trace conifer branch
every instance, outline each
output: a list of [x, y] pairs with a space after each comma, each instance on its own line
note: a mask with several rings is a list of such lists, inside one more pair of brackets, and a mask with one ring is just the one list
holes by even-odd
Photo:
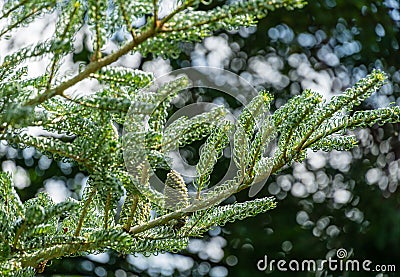
[[23, 232], [26, 228], [27, 226], [25, 220], [19, 228], [18, 228], [14, 238], [13, 244], [13, 248], [17, 250], [18, 242]]
[[[19, 26], [22, 23], [28, 19], [29, 19], [40, 13], [43, 10], [48, 8], [52, 6], [53, 3], [49, 3], [41, 7], [36, 7], [34, 8], [28, 13], [19, 19], [19, 20], [12, 24], [7, 26], [4, 30], [0, 32], [0, 38], [7, 33], [12, 30]], [[22, 6], [27, 2], [24, 1], [22, 2], [11, 9], [7, 13], [6, 12], [7, 16], [11, 13], [15, 10]], [[5, 17], [7, 17], [6, 16], [2, 15]]]
[[100, 69], [116, 61], [121, 57], [127, 54], [143, 42], [159, 33], [163, 26], [172, 18], [178, 13], [182, 11], [195, 1], [189, 1], [176, 9], [164, 18], [154, 27], [149, 29], [141, 34], [113, 53], [105, 57], [92, 62], [87, 66], [84, 70], [74, 77], [62, 83], [58, 86], [54, 88], [46, 90], [45, 92], [32, 99], [28, 101], [25, 105], [34, 106], [38, 105], [55, 96], [64, 94], [64, 91], [90, 76], [92, 74], [96, 72]]
[[134, 30], [133, 29], [131, 21], [129, 16], [125, 8], [125, 2], [124, 4], [123, 0], [119, 0], [121, 1], [120, 9], [121, 9], [122, 16], [127, 27], [127, 31], [131, 34], [132, 38], [132, 41], [135, 41], [136, 39], [136, 34]]
[[97, 189], [95, 186], [93, 189], [92, 187], [89, 195], [85, 201], [79, 218], [77, 226], [75, 230], [74, 234], [77, 238], [79, 236], [85, 219], [88, 212], [89, 207], [97, 191]]
[[[139, 0], [132, 5], [123, 1], [116, 4], [120, 11], [111, 11], [115, 23], [109, 23], [107, 15], [108, 1], [96, 2], [90, 0], [84, 10], [75, 2], [59, 5], [62, 10], [57, 31], [57, 39], [72, 40], [81, 25], [80, 16], [88, 10], [88, 23], [94, 30], [94, 55], [88, 65], [73, 77], [57, 85], [57, 67], [62, 57], [73, 51], [73, 44], [59, 45], [57, 40], [51, 40], [21, 49], [5, 58], [0, 70], [1, 87], [0, 92], [0, 132], [9, 145], [21, 147], [31, 146], [54, 159], [74, 160], [90, 175], [81, 201], [71, 200], [56, 204], [44, 192], [22, 204], [13, 188], [8, 174], [0, 174], [0, 207], [2, 242], [9, 253], [5, 256], [0, 252], [0, 274], [34, 267], [38, 272], [43, 270], [47, 260], [70, 255], [79, 255], [111, 249], [126, 253], [150, 253], [162, 251], [178, 251], [185, 248], [189, 237], [201, 235], [215, 225], [220, 225], [268, 211], [276, 206], [273, 198], [265, 198], [226, 205], [220, 205], [228, 197], [246, 188], [258, 190], [255, 183], [277, 173], [295, 161], [301, 162], [306, 156], [308, 149], [328, 151], [350, 149], [356, 145], [355, 135], [340, 135], [348, 129], [400, 121], [400, 108], [396, 106], [369, 111], [350, 112], [383, 84], [386, 75], [376, 70], [327, 104], [318, 93], [308, 91], [290, 100], [271, 115], [268, 108], [273, 97], [262, 91], [244, 108], [235, 125], [225, 122], [225, 109], [218, 108], [191, 118], [182, 117], [165, 127], [172, 99], [183, 89], [188, 87], [189, 79], [181, 78], [167, 82], [158, 92], [149, 92], [144, 89], [154, 80], [153, 75], [142, 71], [109, 65], [133, 50], [170, 57], [179, 52], [179, 42], [184, 41], [196, 41], [221, 28], [237, 28], [251, 25], [277, 7], [295, 8], [303, 6], [302, 0], [241, 1], [211, 9], [207, 12], [195, 11], [199, 1], [186, 0], [165, 17], [159, 19], [158, 0]], [[196, 170], [197, 195], [191, 196], [181, 175], [172, 170], [168, 173], [164, 191], [160, 192], [152, 188], [151, 177], [157, 167], [167, 168], [168, 151], [206, 138]], [[232, 158], [237, 168], [236, 177], [208, 189], [210, 177], [229, 140], [229, 134], [234, 128]], [[31, 58], [40, 58], [50, 53], [54, 54], [46, 74], [37, 78], [22, 80], [27, 71], [16, 67]], [[126, 25], [133, 38], [108, 56], [102, 57], [100, 51], [106, 37], [115, 34], [116, 28]], [[102, 88], [92, 95], [76, 98], [69, 96], [65, 91], [87, 78], [95, 78]], [[41, 5], [37, 10], [25, 9], [21, 15], [17, 14], [3, 31], [14, 29], [53, 3]], [[24, 127], [38, 126], [51, 134], [47, 137], [27, 136]], [[131, 20], [152, 13], [153, 19], [134, 31]], [[12, 16], [31, 1], [23, 0], [5, 11], [2, 16]], [[271, 157], [265, 157], [265, 150], [276, 137], [279, 147]], [[126, 124], [126, 134], [120, 135], [119, 127], [129, 119], [134, 124]], [[124, 199], [118, 224], [111, 221], [118, 218], [119, 199]], [[151, 208], [157, 213], [154, 218]]]
[[[49, 74], [48, 81], [47, 85], [46, 90], [50, 90], [53, 79], [55, 76], [56, 70], [56, 66], [59, 61], [60, 55], [61, 54], [56, 52], [54, 55], [50, 68], [50, 72]], [[80, 4], [78, 3], [80, 2], [76, 2], [73, 9], [70, 14], [69, 16], [69, 20], [62, 33], [60, 37], [60, 41], [62, 41], [65, 39], [68, 32], [70, 28], [72, 23], [72, 19], [76, 14]]]
[[96, 61], [90, 63], [84, 70], [74, 77], [62, 83], [58, 86], [49, 90], [28, 101], [25, 105], [34, 106], [38, 105], [53, 97], [57, 95], [63, 95], [64, 91], [90, 76], [92, 74], [96, 72], [100, 69], [118, 60], [122, 56], [128, 53], [132, 50], [138, 45], [156, 34], [155, 29], [150, 29], [143, 33], [134, 40], [131, 41], [125, 45], [115, 52], [107, 56]]
[[0, 20], [1, 20], [8, 17], [10, 14], [19, 8], [25, 5], [29, 0], [25, 0], [21, 1], [17, 4], [8, 10], [0, 16]]
[[139, 198], [139, 196], [138, 195], [134, 195], [133, 197], [129, 215], [128, 214], [128, 218], [125, 223], [123, 228], [125, 229], [123, 230], [129, 231], [132, 225], [133, 219], [135, 215], [135, 213], [137, 209]]
[[112, 193], [110, 189], [109, 188], [109, 192], [107, 194], [107, 198], [105, 203], [104, 214], [104, 228], [106, 231], [109, 227], [108, 224], [110, 211], [111, 201]]
[[[369, 96], [376, 88], [381, 86], [387, 77], [381, 72], [375, 71], [365, 79], [362, 80], [356, 85], [359, 91], [351, 95], [347, 98], [343, 100], [343, 102], [338, 105], [330, 104], [330, 108], [324, 111], [324, 113], [320, 116], [318, 121], [309, 130], [303, 137], [299, 144], [296, 146], [295, 151], [298, 152], [310, 145], [311, 143], [306, 145], [307, 141], [310, 137], [321, 125], [332, 117], [336, 113], [342, 109], [348, 103], [355, 103], [360, 96], [364, 95]], [[334, 130], [328, 134], [331, 134], [341, 129], [339, 127]], [[346, 91], [348, 91], [355, 88], [351, 88]], [[323, 135], [320, 135], [319, 138], [323, 137]], [[371, 79], [368, 81], [368, 77]], [[319, 139], [315, 139], [314, 142], [317, 140]], [[363, 86], [364, 82], [366, 84]]]

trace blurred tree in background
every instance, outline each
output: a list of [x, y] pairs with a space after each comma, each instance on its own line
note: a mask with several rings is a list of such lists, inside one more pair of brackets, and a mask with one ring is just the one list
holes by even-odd
[[[164, 254], [155, 257], [131, 256], [123, 257], [111, 252], [82, 258], [67, 258], [54, 261], [42, 275], [62, 274], [92, 276], [170, 276], [174, 271], [176, 276], [264, 276], [268, 274], [257, 269], [256, 264], [262, 257], [293, 259], [322, 259], [336, 254], [332, 249], [345, 248], [354, 260], [370, 259], [376, 264], [395, 264], [400, 271], [400, 197], [398, 187], [400, 176], [400, 145], [399, 124], [388, 124], [355, 132], [362, 143], [350, 152], [312, 153], [303, 164], [295, 164], [277, 177], [271, 176], [260, 196], [275, 195], [278, 200], [278, 208], [270, 213], [215, 229], [203, 239], [192, 239], [187, 252], [178, 255]], [[195, 65], [206, 65], [228, 69], [242, 76], [257, 87], [269, 89], [275, 96], [275, 108], [279, 108], [291, 97], [308, 88], [324, 94], [328, 98], [350, 86], [374, 68], [380, 68], [389, 74], [389, 81], [378, 94], [374, 94], [360, 109], [382, 108], [392, 102], [400, 106], [400, 66], [399, 45], [400, 9], [398, 0], [361, 1], [313, 0], [303, 9], [289, 12], [277, 10], [254, 27], [218, 32], [213, 36], [195, 44], [182, 44], [183, 52], [175, 60], [165, 60], [151, 56], [130, 55], [130, 61], [135, 67], [161, 75], [173, 69]], [[86, 173], [68, 163], [54, 161], [38, 153], [32, 148], [17, 150], [2, 145], [0, 149], [3, 170], [13, 171], [17, 177], [14, 181], [22, 200], [27, 200], [44, 188], [49, 193], [62, 191], [66, 195], [78, 195], [86, 179]], [[200, 99], [235, 106], [234, 101], [212, 92], [198, 91]], [[74, 55], [74, 62], [87, 62], [91, 55], [83, 34], [81, 50]], [[195, 146], [184, 149], [189, 163], [197, 163], [198, 151]], [[274, 272], [270, 276], [314, 276], [310, 273]], [[241, 202], [248, 200], [247, 191], [234, 196]], [[227, 163], [220, 163], [217, 172], [225, 172]], [[366, 276], [363, 272], [352, 272], [347, 276]], [[389, 273], [379, 276], [397, 276]]]
[[[244, 221], [240, 224], [227, 226], [229, 234], [224, 235], [227, 241], [225, 252], [225, 263], [232, 259], [238, 263], [229, 269], [229, 276], [266, 276], [257, 270], [255, 262], [267, 254], [269, 258], [302, 259], [323, 259], [328, 255], [332, 255], [331, 249], [344, 248], [356, 259], [369, 259], [378, 264], [395, 264], [398, 271], [400, 264], [400, 197], [398, 188], [400, 177], [400, 145], [399, 124], [379, 126], [358, 132], [357, 136], [362, 140], [359, 147], [347, 153], [314, 153], [304, 165], [295, 165], [285, 174], [268, 180], [268, 192], [281, 199], [277, 209], [268, 214]], [[399, 38], [400, 17], [398, 1], [310, 1], [306, 7], [289, 15], [278, 12], [259, 24], [257, 30], [248, 35], [232, 34], [228, 41], [238, 42], [242, 47], [230, 61], [230, 67], [237, 71], [237, 63], [241, 66], [239, 70], [250, 71], [252, 78], [257, 80], [257, 67], [270, 72], [272, 80], [260, 80], [261, 85], [272, 89], [280, 100], [276, 101], [277, 107], [286, 102], [289, 96], [298, 94], [302, 88], [312, 88], [317, 91], [332, 93], [328, 97], [353, 83], [373, 68], [381, 68], [390, 74], [390, 82], [382, 89], [380, 94], [373, 95], [362, 108], [375, 108], [391, 103], [400, 104], [400, 71]], [[271, 276], [314, 276], [306, 273], [281, 273], [274, 271]], [[365, 273], [349, 272], [347, 276], [366, 276]], [[386, 273], [380, 276], [395, 276], [399, 273]], [[242, 194], [240, 200], [246, 199], [246, 195]], [[377, 272], [368, 276], [379, 276]], [[257, 227], [263, 222], [263, 229]]]

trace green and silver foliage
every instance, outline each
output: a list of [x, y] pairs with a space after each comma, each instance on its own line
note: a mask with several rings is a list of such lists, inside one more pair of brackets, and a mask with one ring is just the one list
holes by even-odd
[[[30, 276], [45, 269], [48, 260], [66, 256], [79, 255], [113, 249], [122, 253], [154, 253], [164, 251], [179, 251], [185, 248], [190, 236], [199, 236], [215, 225], [220, 225], [264, 212], [275, 207], [274, 199], [267, 198], [221, 206], [221, 202], [234, 193], [249, 187], [295, 161], [302, 161], [308, 149], [329, 151], [333, 149], [348, 150], [356, 145], [356, 140], [346, 130], [390, 122], [400, 122], [400, 107], [394, 107], [351, 113], [353, 108], [382, 86], [386, 75], [376, 70], [340, 96], [327, 103], [316, 93], [308, 91], [290, 101], [271, 116], [268, 112], [272, 97], [263, 91], [244, 108], [234, 127], [230, 122], [219, 123], [225, 116], [222, 108], [189, 119], [184, 117], [165, 127], [169, 102], [185, 85], [185, 78], [166, 84], [165, 94], [144, 94], [140, 92], [154, 80], [152, 74], [110, 65], [124, 55], [132, 51], [172, 57], [179, 53], [181, 43], [197, 41], [222, 28], [234, 28], [251, 25], [274, 9], [284, 7], [289, 9], [302, 7], [303, 0], [262, 0], [234, 1], [230, 4], [215, 6], [206, 12], [198, 9], [200, 0], [177, 1], [174, 11], [165, 12], [162, 1], [54, 1], [26, 0], [4, 2], [0, 17], [8, 23], [0, 31], [0, 39], [9, 39], [13, 31], [28, 24], [47, 13], [56, 13], [58, 17], [54, 38], [25, 47], [1, 59], [0, 72], [0, 139], [12, 146], [21, 148], [31, 146], [54, 159], [73, 162], [88, 173], [89, 177], [81, 199], [69, 199], [56, 205], [45, 192], [22, 204], [7, 174], [0, 173], [0, 275]], [[168, 167], [160, 162], [164, 161], [168, 150], [208, 137], [202, 150], [195, 180], [197, 191], [196, 201], [187, 202], [187, 190], [179, 172], [169, 171], [167, 182], [179, 194], [172, 194], [167, 187], [164, 194], [148, 189], [152, 167], [159, 166]], [[142, 133], [147, 151], [143, 154], [143, 163], [136, 166], [141, 178], [131, 178], [126, 169], [122, 151], [123, 142], [118, 130], [131, 107], [151, 111], [148, 128]], [[74, 51], [73, 44], [77, 31], [87, 24], [93, 32], [93, 53], [90, 63], [71, 76], [62, 76], [60, 67], [66, 57]], [[217, 160], [228, 143], [233, 132], [233, 158], [238, 170], [236, 177], [208, 190], [210, 176]], [[100, 86], [96, 93], [80, 97], [71, 97], [66, 90], [85, 79], [96, 80]], [[27, 78], [27, 65], [31, 59], [39, 59], [50, 58], [46, 73], [34, 78]], [[126, 37], [117, 50], [104, 57], [101, 50], [113, 34], [122, 29], [127, 31]], [[273, 138], [278, 138], [278, 147], [272, 157], [265, 157], [264, 150]], [[145, 26], [134, 29], [131, 21], [146, 14], [152, 15]], [[41, 127], [42, 135], [34, 136], [26, 127]], [[165, 198], [178, 200], [179, 206], [169, 207], [165, 203]], [[151, 210], [156, 211], [156, 218], [151, 217]], [[117, 203], [124, 197], [122, 208]], [[137, 121], [143, 120], [138, 112]]]

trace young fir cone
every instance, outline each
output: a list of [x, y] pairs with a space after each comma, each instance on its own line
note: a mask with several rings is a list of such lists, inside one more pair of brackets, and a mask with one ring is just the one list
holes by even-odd
[[[187, 207], [189, 204], [188, 189], [187, 191], [186, 185], [181, 175], [177, 171], [172, 170], [171, 172], [167, 174], [167, 178], [165, 184], [164, 190], [165, 202], [165, 208], [169, 210], [175, 210], [181, 208]], [[186, 223], [187, 217], [186, 217], [175, 220], [173, 223], [175, 229], [179, 229], [183, 227]]]

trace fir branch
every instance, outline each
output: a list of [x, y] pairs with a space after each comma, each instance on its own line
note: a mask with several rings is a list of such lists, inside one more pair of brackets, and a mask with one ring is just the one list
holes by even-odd
[[10, 14], [19, 8], [24, 6], [25, 4], [29, 2], [29, 0], [24, 0], [22, 1], [21, 1], [16, 5], [9, 9], [5, 12], [1, 14], [0, 19], [1, 20], [8, 17]]
[[[257, 199], [249, 201], [242, 203], [237, 203], [218, 207], [196, 212], [193, 214], [187, 226], [191, 226], [190, 234], [193, 236], [197, 236], [201, 235], [204, 231], [208, 230], [214, 226], [223, 226], [227, 223], [258, 215], [276, 207], [276, 203], [274, 197], [266, 197], [268, 198]], [[192, 223], [196, 223], [193, 228]], [[186, 232], [183, 229], [182, 232]]]
[[86, 216], [90, 205], [97, 191], [97, 188], [95, 187], [90, 189], [92, 190], [91, 191], [89, 195], [85, 201], [82, 209], [74, 235], [77, 237], [80, 233]]
[[12, 244], [13, 249], [17, 249], [17, 246], [20, 238], [22, 234], [27, 227], [26, 221], [24, 221], [19, 228], [18, 228], [14, 238], [13, 245]]
[[[362, 100], [369, 96], [373, 92], [377, 89], [381, 87], [386, 78], [385, 74], [375, 69], [371, 74], [357, 83], [354, 88], [350, 88], [346, 91], [348, 95], [345, 95], [341, 98], [327, 105], [325, 110], [319, 115], [318, 119], [309, 129], [309, 130], [303, 137], [299, 144], [295, 147], [294, 151], [298, 153], [304, 149], [312, 143], [306, 141], [311, 137], [311, 136], [323, 123], [331, 118], [334, 114], [350, 104], [350, 108], [354, 105], [360, 104]], [[313, 139], [313, 143], [325, 135], [320, 134], [317, 138]], [[340, 130], [340, 127], [331, 131], [330, 134]]]
[[84, 70], [74, 77], [62, 83], [58, 86], [54, 88], [47, 90], [43, 93], [25, 103], [25, 105], [36, 106], [55, 96], [64, 94], [64, 91], [73, 86], [79, 82], [87, 78], [92, 74], [96, 72], [100, 69], [118, 60], [120, 57], [125, 55], [131, 51], [136, 47], [148, 39], [156, 35], [161, 30], [162, 26], [166, 23], [176, 14], [187, 8], [194, 1], [189, 1], [172, 12], [167, 16], [163, 18], [155, 28], [151, 28], [146, 31], [142, 33], [134, 39], [129, 42], [113, 53], [105, 57], [92, 62], [87, 66]]
[[[1, 257], [0, 270], [11, 270], [4, 263], [12, 264], [12, 270], [30, 266], [42, 270], [49, 259], [110, 249], [126, 253], [138, 252], [177, 251], [186, 247], [189, 236], [199, 236], [215, 225], [220, 225], [268, 211], [277, 205], [272, 198], [267, 198], [221, 206], [221, 202], [230, 196], [277, 172], [294, 161], [304, 159], [307, 148], [326, 150], [348, 150], [356, 145], [355, 137], [339, 133], [355, 128], [400, 121], [400, 107], [393, 107], [369, 111], [349, 112], [382, 85], [385, 77], [383, 73], [375, 71], [329, 103], [322, 102], [321, 96], [308, 90], [277, 110], [273, 116], [268, 114], [271, 97], [263, 91], [244, 108], [238, 120], [234, 137], [234, 160], [239, 169], [234, 178], [205, 191], [214, 167], [229, 139], [230, 124], [219, 124], [225, 117], [225, 110], [220, 108], [189, 119], [184, 116], [166, 127], [171, 98], [181, 89], [187, 87], [187, 80], [180, 79], [167, 83], [157, 94], [143, 90], [153, 79], [152, 75], [137, 70], [108, 66], [132, 50], [162, 54], [179, 53], [178, 43], [182, 41], [194, 41], [222, 28], [252, 25], [277, 7], [295, 8], [304, 5], [300, 0], [281, 0], [265, 1], [259, 0], [241, 1], [215, 8], [211, 8], [209, 12], [195, 11], [198, 0], [186, 0], [163, 18], [159, 19], [158, 0], [129, 3], [122, 1], [116, 4], [118, 11], [110, 11], [117, 20], [113, 24], [107, 15], [108, 1], [94, 2], [90, 0], [84, 10], [74, 2], [60, 6], [63, 10], [58, 22], [57, 39], [24, 48], [5, 58], [0, 70], [1, 86], [0, 115], [3, 122], [0, 129], [8, 143], [34, 147], [46, 154], [63, 159], [72, 159], [89, 171], [90, 176], [83, 199], [77, 203], [71, 200], [56, 205], [43, 193], [22, 205], [12, 188], [10, 180], [0, 174], [0, 230], [4, 236], [0, 239], [7, 254]], [[163, 163], [167, 152], [208, 136], [197, 169], [197, 197], [190, 202], [187, 188], [181, 175], [174, 171], [168, 172], [164, 194], [151, 188], [150, 180], [151, 170]], [[56, 83], [57, 67], [62, 56], [70, 53], [73, 48], [72, 43], [60, 44], [60, 41], [72, 39], [80, 25], [80, 15], [87, 7], [89, 16], [87, 23], [94, 27], [95, 38], [93, 59], [81, 72], [61, 83]], [[133, 38], [108, 56], [102, 57], [100, 51], [105, 42], [105, 30], [114, 32], [119, 24], [126, 25]], [[24, 80], [26, 69], [14, 69], [29, 58], [45, 56], [53, 52], [53, 58], [45, 75], [29, 80]], [[80, 98], [72, 98], [65, 91], [86, 78], [95, 78], [103, 88], [93, 95]], [[139, 157], [141, 166], [131, 169], [137, 173], [132, 179], [125, 170], [121, 144], [126, 139], [126, 147], [133, 147], [128, 153]], [[24, 135], [21, 129], [28, 126], [40, 126], [55, 135], [47, 138]], [[153, 19], [134, 33], [131, 19], [152, 12]], [[126, 128], [129, 139], [120, 138], [115, 123], [123, 123], [127, 112], [134, 122]], [[264, 157], [264, 151], [275, 135], [279, 135], [279, 148], [272, 157]], [[34, 10], [26, 8], [21, 15], [16, 15], [6, 29], [15, 29]], [[6, 9], [2, 16], [12, 15], [29, 2], [25, 0]], [[119, 225], [111, 220], [117, 216], [117, 202], [125, 194]], [[172, 46], [157, 48], [165, 45], [167, 39], [177, 40]], [[157, 212], [157, 216], [150, 221], [150, 208]], [[60, 140], [62, 136], [75, 140], [67, 142]], [[136, 167], [136, 162], [126, 162], [126, 166]], [[141, 128], [148, 116], [148, 126]], [[141, 149], [143, 140], [146, 149]]]
[[109, 191], [107, 194], [107, 198], [105, 203], [104, 214], [104, 228], [106, 231], [109, 227], [108, 224], [110, 211], [111, 201], [112, 193], [110, 188]]
[[124, 0], [120, 0], [120, 4], [119, 7], [121, 11], [122, 15], [123, 18], [127, 27], [128, 32], [131, 34], [133, 42], [134, 41], [136, 40], [136, 34], [133, 28], [132, 29], [132, 24], [129, 16], [127, 12], [125, 7], [125, 3]]
[[54, 88], [47, 90], [43, 93], [25, 103], [25, 105], [35, 106], [40, 104], [55, 96], [64, 94], [64, 91], [90, 76], [93, 73], [97, 72], [101, 68], [106, 66], [118, 60], [122, 56], [128, 53], [138, 45], [149, 38], [156, 34], [156, 32], [154, 29], [150, 29], [138, 36], [136, 40], [133, 40], [128, 43], [115, 52], [96, 61], [91, 62], [84, 70], [74, 77], [62, 83], [58, 86]]
[[[73, 8], [68, 17], [68, 21], [66, 25], [59, 38], [60, 41], [64, 41], [66, 38], [67, 34], [72, 26], [73, 20], [73, 19], [77, 14], [80, 7], [80, 3], [76, 1], [77, 2], [74, 2]], [[52, 82], [56, 72], [56, 66], [59, 61], [60, 57], [62, 53], [60, 53], [57, 50], [54, 54], [50, 68], [50, 71], [46, 88], [48, 90], [50, 90]]]
[[127, 219], [124, 225], [124, 230], [129, 231], [132, 225], [133, 219], [134, 216], [137, 209], [139, 198], [139, 196], [137, 195], [133, 195], [132, 198], [132, 203], [131, 205], [129, 214]]
[[[44, 4], [43, 6], [39, 6], [39, 8], [37, 5], [31, 8], [29, 13], [25, 14], [15, 22], [13, 24], [7, 25], [7, 27], [0, 31], [0, 38], [7, 33], [12, 30], [21, 25], [21, 24], [29, 19], [31, 20], [34, 17], [41, 14], [44, 10], [54, 7], [55, 3], [56, 2], [52, 2], [48, 1], [50, 2]], [[30, 1], [27, 1], [22, 4], [24, 5], [17, 5], [8, 12], [5, 13], [7, 14], [11, 13], [14, 11], [19, 8], [24, 6], [25, 4], [29, 2]]]

